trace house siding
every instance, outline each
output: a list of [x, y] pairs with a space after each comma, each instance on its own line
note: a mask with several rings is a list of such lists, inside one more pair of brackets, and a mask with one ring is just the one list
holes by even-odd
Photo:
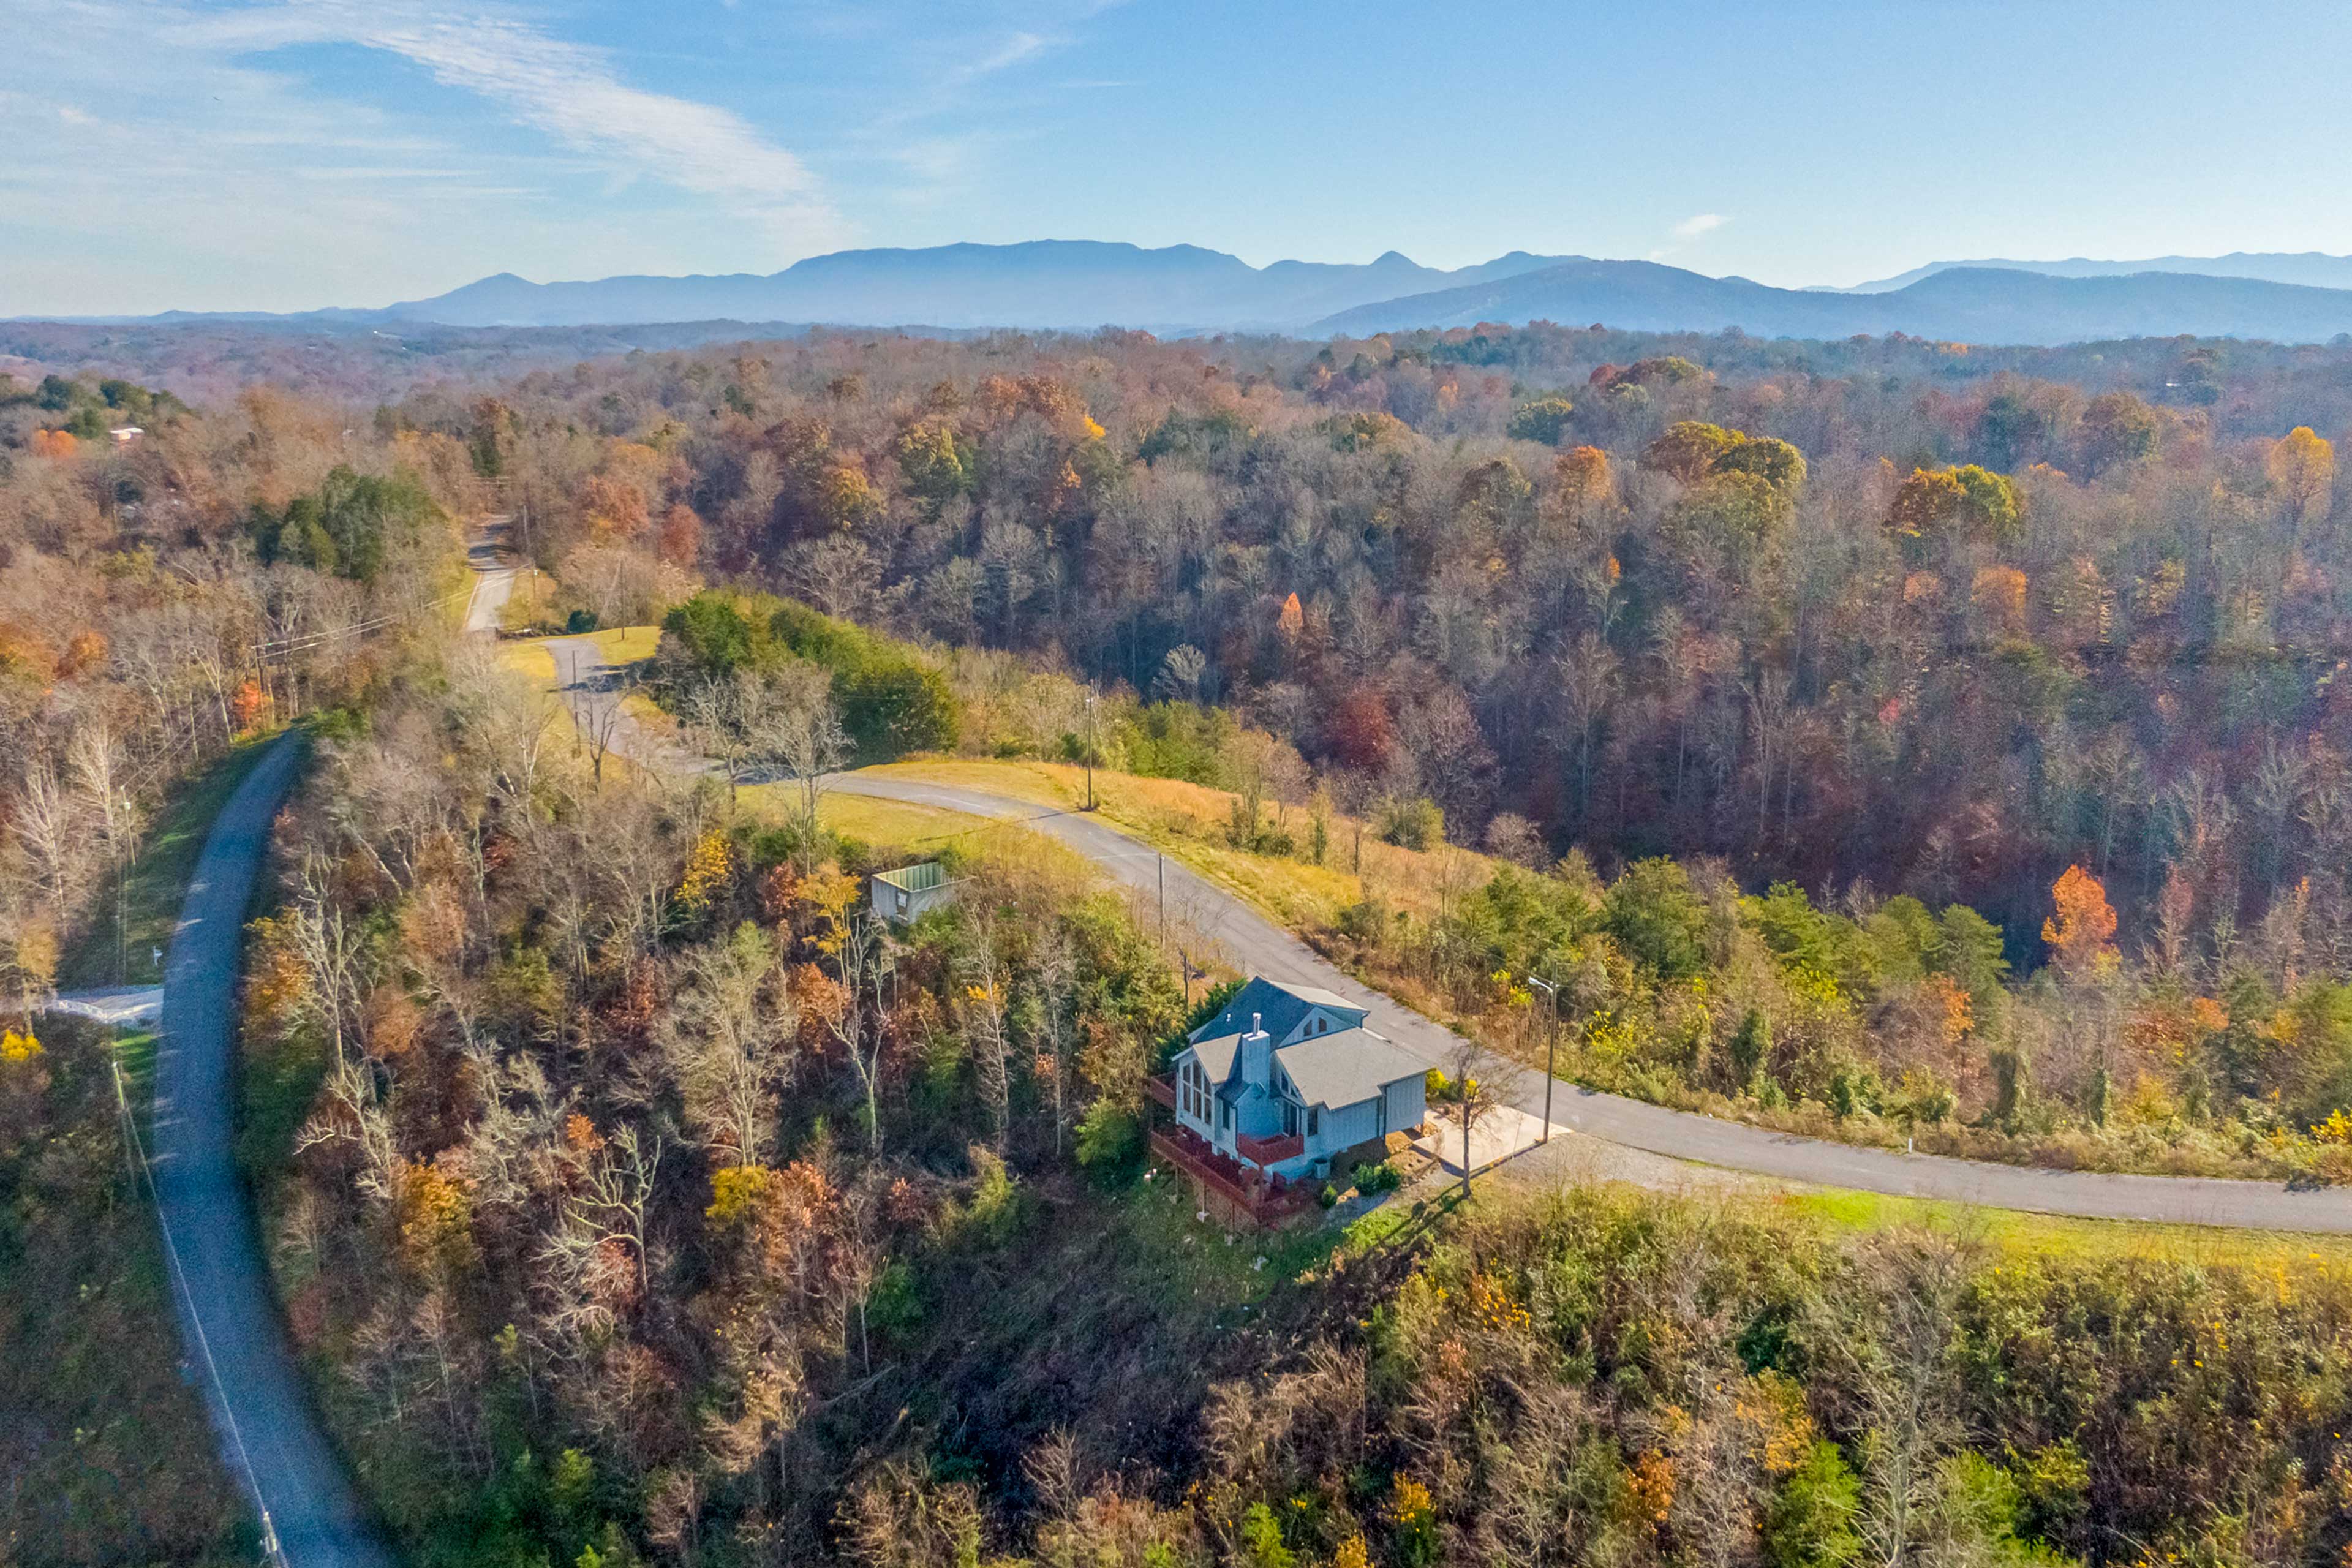
[[1334, 1152], [1352, 1147], [1378, 1135], [1377, 1100], [1366, 1100], [1354, 1105], [1327, 1110], [1322, 1117], [1321, 1148], [1328, 1152]]
[[1388, 1102], [1387, 1131], [1399, 1131], [1417, 1127], [1426, 1120], [1426, 1085], [1424, 1078], [1415, 1077], [1398, 1080], [1387, 1086], [1384, 1092]]

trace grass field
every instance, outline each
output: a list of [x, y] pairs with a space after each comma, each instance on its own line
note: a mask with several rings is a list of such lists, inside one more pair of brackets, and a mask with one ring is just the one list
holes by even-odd
[[1973, 1238], [2008, 1253], [2097, 1258], [2141, 1258], [2200, 1263], [2284, 1268], [2306, 1278], [2318, 1273], [2352, 1279], [2352, 1237], [2313, 1236], [2200, 1226], [2084, 1219], [1836, 1189], [1803, 1189], [1771, 1193], [1766, 1200], [1850, 1229], [1927, 1228]]
[[[142, 844], [136, 864], [127, 868], [121, 888], [110, 887], [94, 904], [92, 925], [61, 954], [57, 984], [60, 990], [122, 984], [159, 984], [163, 974], [154, 951], [168, 948], [184, 893], [212, 821], [265, 750], [267, 738], [243, 742], [183, 783], [171, 795]], [[123, 917], [118, 936], [117, 908]]]
[[551, 689], [556, 680], [555, 659], [546, 642], [540, 639], [510, 639], [499, 644], [499, 659], [506, 667], [539, 682]]

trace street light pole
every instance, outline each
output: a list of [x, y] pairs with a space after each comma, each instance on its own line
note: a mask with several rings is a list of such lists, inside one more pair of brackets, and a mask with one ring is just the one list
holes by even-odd
[[1530, 974], [1525, 977], [1529, 984], [1538, 987], [1548, 994], [1551, 1017], [1551, 1027], [1548, 1035], [1548, 1051], [1545, 1092], [1544, 1124], [1538, 1142], [1548, 1143], [1551, 1129], [1557, 1044], [1559, 1033], [1559, 992], [1556, 984]]

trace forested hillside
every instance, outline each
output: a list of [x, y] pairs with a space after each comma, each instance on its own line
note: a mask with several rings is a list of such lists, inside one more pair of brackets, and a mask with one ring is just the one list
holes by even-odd
[[2008, 925], [2021, 963], [2057, 872], [2080, 861], [2116, 889], [2134, 941], [2152, 932], [2157, 895], [2174, 873], [2199, 921], [2249, 926], [2308, 873], [2315, 942], [2339, 942], [2336, 660], [2345, 547], [2329, 437], [2352, 422], [2351, 351], [2145, 342], [2061, 354], [1903, 342], [1804, 345], [1705, 339], [1665, 346], [1618, 334], [1537, 329], [1328, 346], [1160, 344], [1139, 337], [955, 345], [902, 339], [631, 360], [524, 380], [494, 396], [413, 397], [382, 417], [488, 447], [530, 508], [541, 562], [605, 582], [654, 557], [794, 593], [822, 608], [920, 637], [1013, 648], [1146, 693], [1218, 700], [1292, 741], [1340, 794], [1430, 794], [1465, 840], [1506, 811], [1607, 864], [1657, 851], [1725, 856], [1742, 878], [1970, 901]]
[[[1094, 764], [1218, 787], [1214, 853], [1339, 889], [1307, 934], [1392, 990], [1521, 1049], [1542, 1041], [1528, 973], [1557, 982], [1572, 1070], [1656, 1099], [1969, 1152], [2334, 1179], [2352, 1164], [2352, 1035], [2339, 581], [2352, 565], [2332, 441], [2352, 425], [2352, 353], [2165, 341], [2043, 353], [1902, 341], [1769, 344], [1538, 328], [1339, 343], [833, 337], [651, 353], [336, 403], [257, 388], [215, 404], [52, 365], [0, 391], [0, 948], [11, 993], [142, 975], [124, 934], [142, 830], [253, 733], [308, 715], [319, 762], [278, 833], [273, 903], [248, 932], [245, 1139], [295, 1341], [369, 1493], [421, 1562], [1370, 1565], [1492, 1562], [2316, 1563], [2345, 1539], [2345, 1285], [2336, 1254], [2292, 1243], [2194, 1262], [2098, 1245], [2031, 1259], [2000, 1243], [1589, 1193], [1448, 1216], [1432, 1203], [1263, 1244], [1227, 1239], [1140, 1159], [1144, 1081], [1185, 1019], [1186, 985], [1150, 928], [1078, 870], [1013, 838], [873, 846], [824, 824], [813, 802], [637, 770], [562, 727], [538, 677], [449, 635], [460, 521], [506, 510], [540, 569], [513, 608], [518, 626], [663, 626], [646, 674], [685, 742], [787, 773], [916, 751]], [[12, 1219], [0, 1269], [53, 1258], [108, 1302], [127, 1268], [58, 1222], [111, 1201], [84, 1041], [30, 1048], [20, 1028], [0, 1079]], [[895, 937], [855, 918], [864, 869], [938, 854], [965, 880], [956, 908]], [[85, 1560], [210, 1550], [226, 1521], [196, 1507], [76, 1546]], [[15, 1274], [0, 1289], [39, 1356], [90, 1351]], [[68, 1404], [41, 1405], [24, 1473], [72, 1474]], [[45, 1161], [39, 1141], [71, 1121], [87, 1157]]]
[[[2083, 1226], [1996, 1239], [1834, 1220], [1759, 1193], [1743, 1208], [1599, 1191], [1513, 1199], [1493, 1176], [1467, 1212], [1428, 1192], [1285, 1236], [1231, 1235], [1139, 1156], [1142, 1080], [1187, 1016], [1172, 967], [1127, 906], [1017, 835], [950, 839], [955, 903], [890, 934], [857, 918], [862, 867], [903, 858], [697, 782], [598, 769], [560, 740], [530, 681], [472, 652], [395, 682], [358, 722], [330, 735], [315, 788], [281, 826], [282, 907], [253, 928], [246, 996], [252, 1081], [310, 1084], [269, 1206], [289, 1321], [360, 1473], [419, 1563], [1039, 1564], [1073, 1568], [1427, 1568], [1514, 1559], [1828, 1568], [1871, 1559], [1985, 1565], [2316, 1562], [2347, 1527], [2345, 1254], [2302, 1240], [2147, 1251]], [[824, 709], [823, 682], [798, 682], [783, 700]]]

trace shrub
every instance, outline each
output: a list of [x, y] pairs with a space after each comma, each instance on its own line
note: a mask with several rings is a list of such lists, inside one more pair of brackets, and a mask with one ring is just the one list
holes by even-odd
[[1382, 810], [1378, 830], [1379, 836], [1385, 842], [1412, 850], [1424, 851], [1444, 844], [1444, 824], [1443, 809], [1426, 796], [1410, 800], [1392, 802]]
[[781, 648], [831, 670], [833, 692], [844, 726], [863, 754], [870, 757], [915, 751], [943, 751], [954, 748], [961, 727], [959, 707], [944, 675], [907, 647], [801, 605], [781, 603], [770, 616], [769, 633]]
[[1139, 1116], [1108, 1098], [1096, 1100], [1082, 1117], [1076, 1129], [1076, 1157], [1079, 1165], [1104, 1185], [1123, 1184], [1138, 1169], [1144, 1146], [1143, 1127]]
[[1636, 861], [1604, 895], [1604, 928], [1628, 954], [1664, 980], [1685, 980], [1701, 973], [1706, 963], [1707, 910], [1683, 867], [1675, 861], [1661, 858]]
[[1858, 1556], [1862, 1543], [1853, 1526], [1860, 1503], [1859, 1482], [1832, 1441], [1816, 1440], [1804, 1461], [1788, 1477], [1768, 1510], [1763, 1532], [1764, 1553], [1774, 1568], [1842, 1568]]

